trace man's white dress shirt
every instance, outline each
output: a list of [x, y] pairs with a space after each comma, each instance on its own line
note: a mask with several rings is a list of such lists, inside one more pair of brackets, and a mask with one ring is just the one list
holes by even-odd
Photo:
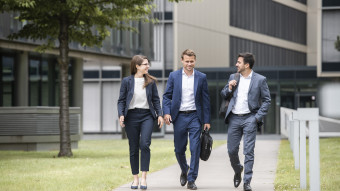
[[182, 91], [181, 100], [180, 111], [195, 110], [196, 110], [194, 92], [194, 76], [195, 72], [194, 69], [192, 75], [188, 76], [187, 75], [184, 71], [184, 68], [182, 71]]
[[243, 77], [240, 73], [240, 78], [238, 86], [238, 90], [236, 100], [236, 102], [232, 110], [232, 113], [237, 114], [245, 114], [250, 113], [250, 111], [248, 105], [248, 96], [249, 88], [253, 72], [252, 70], [248, 77]]

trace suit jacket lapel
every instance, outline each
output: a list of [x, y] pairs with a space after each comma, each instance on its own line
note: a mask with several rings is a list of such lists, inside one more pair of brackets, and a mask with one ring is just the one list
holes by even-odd
[[182, 95], [182, 77], [183, 67], [179, 72], [177, 78], [178, 76], [178, 83], [177, 86], [178, 84], [179, 95]]
[[128, 80], [127, 84], [128, 90], [127, 100], [126, 101], [128, 107], [132, 99], [134, 91], [134, 77], [135, 76], [131, 75]]
[[196, 94], [198, 85], [199, 77], [197, 72], [195, 72], [194, 77], [194, 97], [196, 97]]
[[[238, 82], [237, 81], [237, 86], [235, 90], [234, 91], [233, 96], [236, 95], [235, 98], [237, 96], [239, 84], [240, 82], [240, 78]], [[234, 73], [233, 79], [235, 79], [235, 75]], [[241, 75], [241, 74], [240, 73], [240, 75]], [[241, 79], [241, 76], [240, 77]]]
[[248, 95], [250, 91], [252, 86], [253, 85], [256, 78], [256, 74], [253, 70], [252, 78], [251, 76], [251, 81], [249, 86], [248, 93]]
[[134, 81], [134, 77], [135, 76], [131, 75], [129, 81], [129, 94], [130, 92], [133, 96], [134, 90], [134, 83], [135, 85]]

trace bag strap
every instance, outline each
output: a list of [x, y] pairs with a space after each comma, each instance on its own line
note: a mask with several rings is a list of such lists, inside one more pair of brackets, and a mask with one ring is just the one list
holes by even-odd
[[240, 72], [239, 74], [238, 72], [234, 74], [234, 80], [238, 81], [237, 82], [235, 87], [233, 88], [232, 89], [232, 94], [238, 86], [240, 78]]
[[234, 80], [236, 80], [237, 81], [236, 86], [233, 87], [231, 93], [229, 94], [230, 96], [226, 98], [228, 99], [226, 100], [231, 99], [232, 96], [239, 83], [240, 77], [240, 73], [235, 73], [234, 76]]
[[[232, 90], [230, 94], [229, 95], [225, 100], [229, 100], [229, 102], [233, 94], [239, 83], [240, 77], [240, 73], [235, 73], [234, 76], [234, 80], [238, 81], [237, 82], [236, 86], [232, 88]], [[227, 103], [226, 101], [225, 106], [227, 106], [228, 102]], [[223, 105], [223, 102], [222, 103]]]

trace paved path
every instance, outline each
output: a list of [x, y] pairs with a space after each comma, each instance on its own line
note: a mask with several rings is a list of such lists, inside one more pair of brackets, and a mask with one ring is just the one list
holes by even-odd
[[[211, 155], [208, 161], [200, 161], [199, 175], [196, 181], [196, 184], [199, 190], [219, 191], [234, 190], [243, 190], [243, 181], [238, 189], [233, 187], [233, 179], [234, 173], [230, 165], [229, 158], [227, 152], [227, 145], [225, 144], [213, 150]], [[257, 138], [255, 150], [255, 161], [253, 170], [254, 172], [251, 184], [254, 191], [273, 191], [277, 160], [278, 151], [280, 142], [280, 137], [277, 135], [258, 135]], [[172, 191], [189, 190], [185, 187], [181, 187], [179, 182], [180, 170], [178, 164], [176, 164], [148, 175], [148, 190], [161, 191]], [[116, 191], [131, 191], [130, 186], [131, 182], [113, 190]], [[241, 143], [240, 154], [241, 161], [243, 161], [242, 149], [243, 147]]]

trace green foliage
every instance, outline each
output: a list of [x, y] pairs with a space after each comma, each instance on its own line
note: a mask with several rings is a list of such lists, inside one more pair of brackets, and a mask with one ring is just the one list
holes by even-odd
[[286, 140], [282, 140], [280, 146], [280, 148], [278, 156], [278, 162], [276, 172], [276, 176], [274, 186], [275, 186], [275, 190], [280, 191], [300, 190], [299, 187], [300, 187], [299, 180], [299, 171], [295, 170], [294, 163], [293, 155], [288, 141]]
[[[60, 36], [61, 18], [66, 15], [68, 32], [68, 41], [78, 42], [84, 46], [91, 46], [98, 45], [100, 46], [105, 37], [110, 36], [110, 32], [107, 28], [138, 31], [129, 25], [129, 22], [135, 20], [141, 20], [145, 22], [156, 22], [151, 16], [151, 12], [154, 7], [153, 0], [59, 0], [55, 1], [39, 0], [0, 0], [0, 12], [15, 12], [19, 13], [17, 19], [26, 23], [21, 30], [8, 36], [11, 40], [20, 38], [24, 38], [36, 40], [46, 40], [46, 43], [36, 49], [41, 52], [47, 49], [55, 47], [55, 43]], [[178, 2], [182, 0], [168, 0], [171, 2]]]
[[[327, 138], [325, 139], [320, 139], [320, 182], [321, 190], [325, 191], [329, 191], [340, 190], [340, 178], [338, 175], [340, 168], [340, 138]], [[292, 151], [290, 148], [289, 142], [286, 140], [282, 140], [281, 143], [278, 157], [278, 161], [276, 173], [275, 186], [275, 190], [280, 191], [300, 190], [299, 170], [295, 170], [294, 165], [294, 161]], [[306, 142], [307, 150], [307, 185], [309, 185], [309, 151], [308, 139]]]
[[337, 40], [335, 42], [335, 47], [339, 52], [340, 50], [340, 37], [338, 36], [337, 35]]
[[60, 37], [61, 17], [66, 17], [67, 21], [68, 35], [68, 40], [81, 43], [84, 46], [100, 45], [105, 38], [110, 35], [108, 28], [113, 28], [127, 30], [135, 30], [129, 25], [129, 21], [136, 20], [141, 20], [146, 22], [154, 20], [150, 16], [151, 11], [154, 7], [152, 0], [71, 0], [50, 1], [42, 0], [2, 0], [0, 4], [0, 10], [8, 12], [11, 11], [19, 13], [18, 20], [27, 22], [19, 32], [10, 35], [8, 39], [26, 38], [36, 40], [47, 40], [46, 44], [38, 49], [42, 51], [47, 48], [52, 48], [55, 41]]

